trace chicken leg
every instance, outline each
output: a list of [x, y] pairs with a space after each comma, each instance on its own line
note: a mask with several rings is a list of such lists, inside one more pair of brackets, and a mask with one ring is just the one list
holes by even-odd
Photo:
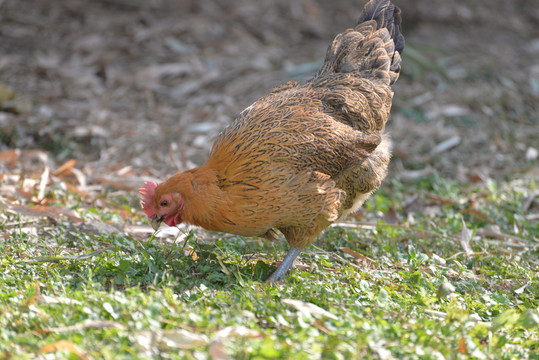
[[283, 260], [276, 270], [266, 281], [268, 283], [276, 282], [293, 267], [295, 260], [299, 254], [302, 250], [301, 248], [291, 247]]

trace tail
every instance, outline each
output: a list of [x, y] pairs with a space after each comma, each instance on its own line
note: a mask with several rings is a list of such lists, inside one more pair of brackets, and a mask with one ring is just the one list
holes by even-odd
[[390, 86], [398, 79], [401, 68], [401, 54], [404, 48], [404, 38], [400, 31], [401, 25], [400, 9], [387, 0], [370, 0], [365, 6], [359, 18], [357, 26], [353, 29], [349, 29], [338, 35], [329, 47], [326, 56], [324, 64], [320, 70], [318, 76], [329, 73], [357, 73], [360, 77], [380, 81]]

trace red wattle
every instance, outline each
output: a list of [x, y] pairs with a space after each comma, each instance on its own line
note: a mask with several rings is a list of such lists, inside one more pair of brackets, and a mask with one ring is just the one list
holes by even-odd
[[180, 211], [182, 210], [184, 203], [182, 198], [181, 201], [178, 207], [177, 213], [169, 215], [168, 215], [163, 219], [164, 223], [171, 227], [176, 226], [182, 223], [183, 221], [179, 212]]

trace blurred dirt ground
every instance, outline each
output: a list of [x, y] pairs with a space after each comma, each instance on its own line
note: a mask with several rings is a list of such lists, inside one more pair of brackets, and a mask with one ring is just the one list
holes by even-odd
[[[354, 24], [365, 1], [281, 0], [268, 1], [238, 0], [179, 1], [165, 0], [55, 0], [0, 0], [0, 174], [42, 172], [45, 165], [58, 176], [67, 170], [88, 187], [103, 182], [126, 189], [136, 189], [142, 177], [161, 178], [203, 162], [215, 137], [241, 110], [273, 87], [291, 79], [304, 80], [316, 73], [333, 36]], [[395, 88], [394, 106], [389, 126], [394, 142], [394, 159], [390, 176], [406, 178], [437, 171], [447, 177], [474, 182], [503, 177], [538, 176], [539, 120], [539, 2], [525, 0], [401, 0], [394, 1], [403, 10], [403, 24], [407, 45], [404, 56], [403, 73]]]

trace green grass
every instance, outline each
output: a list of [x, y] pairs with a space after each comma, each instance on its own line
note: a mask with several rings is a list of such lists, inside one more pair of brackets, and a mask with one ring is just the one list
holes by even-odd
[[[435, 176], [406, 183], [391, 181], [364, 205], [367, 218], [359, 225], [331, 228], [300, 256], [300, 263], [285, 281], [273, 286], [262, 283], [288, 249], [284, 242], [273, 243], [213, 233], [214, 243], [201, 240], [202, 231], [190, 232], [182, 241], [166, 242], [151, 237], [142, 242], [119, 234], [99, 235], [83, 232], [65, 217], [58, 224], [6, 212], [0, 213], [0, 282], [0, 358], [22, 359], [55, 354], [55, 358], [136, 359], [225, 359], [323, 358], [332, 359], [469, 359], [537, 359], [539, 355], [539, 249], [537, 221], [528, 220], [522, 206], [537, 185], [532, 179], [475, 185], [464, 185]], [[79, 196], [57, 189], [47, 195], [55, 205], [74, 209], [84, 218], [118, 223], [121, 218], [115, 210], [86, 208]], [[461, 245], [462, 221], [474, 236], [470, 242], [473, 254], [467, 256]], [[372, 222], [392, 208], [402, 221], [399, 225]], [[108, 196], [107, 202], [124, 209], [136, 206], [136, 199]], [[138, 211], [132, 222], [146, 222]], [[355, 257], [342, 250], [343, 246], [358, 253]], [[91, 253], [86, 259], [75, 257]]]

